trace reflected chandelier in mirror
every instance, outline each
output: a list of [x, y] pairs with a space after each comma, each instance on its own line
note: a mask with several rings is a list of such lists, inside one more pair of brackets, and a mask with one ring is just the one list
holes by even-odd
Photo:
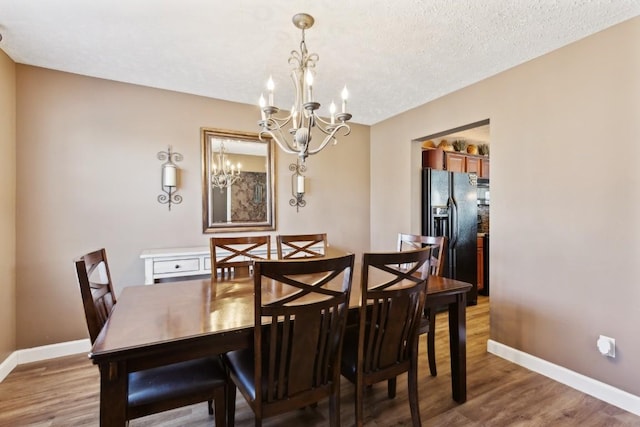
[[257, 133], [207, 128], [201, 128], [201, 148], [203, 195], [203, 233], [242, 231], [275, 230], [274, 212], [275, 186], [275, 162], [271, 139], [260, 139]]

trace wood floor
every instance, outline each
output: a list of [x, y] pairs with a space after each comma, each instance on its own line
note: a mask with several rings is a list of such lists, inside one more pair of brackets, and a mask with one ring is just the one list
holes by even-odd
[[[489, 306], [488, 297], [480, 297], [478, 305], [467, 308], [467, 340], [468, 398], [466, 404], [457, 404], [451, 398], [447, 324], [446, 313], [437, 314], [437, 355], [438, 377], [429, 376], [423, 336], [420, 345], [421, 351], [419, 373], [421, 378], [419, 391], [422, 422], [426, 426], [640, 426], [640, 417], [636, 416], [487, 353]], [[84, 354], [18, 366], [0, 385], [0, 426], [98, 426], [99, 402], [99, 381], [98, 368], [92, 364]], [[397, 398], [390, 400], [386, 398], [386, 383], [378, 384], [368, 391], [365, 407], [365, 424], [371, 426], [398, 426], [411, 425], [405, 376], [399, 377]], [[204, 403], [131, 421], [130, 426], [191, 427], [212, 426], [214, 422]], [[307, 408], [267, 420], [265, 426], [300, 426], [311, 427], [328, 425], [328, 402], [322, 402], [315, 408]], [[343, 426], [352, 426], [354, 422], [354, 387], [343, 378], [341, 392], [341, 420]], [[253, 426], [253, 414], [238, 393], [236, 417], [236, 426]]]

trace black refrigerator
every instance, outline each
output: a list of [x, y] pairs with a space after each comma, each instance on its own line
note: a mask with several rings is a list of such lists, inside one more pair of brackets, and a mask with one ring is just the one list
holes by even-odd
[[422, 178], [422, 234], [433, 236], [446, 236], [448, 242], [444, 266], [444, 276], [473, 284], [472, 288], [467, 295], [467, 303], [474, 306], [477, 302], [477, 175], [424, 168]]

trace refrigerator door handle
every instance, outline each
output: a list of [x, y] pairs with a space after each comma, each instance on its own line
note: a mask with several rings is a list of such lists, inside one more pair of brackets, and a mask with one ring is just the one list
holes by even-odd
[[458, 211], [458, 207], [456, 202], [454, 198], [450, 197], [448, 203], [450, 206], [450, 234], [449, 232], [450, 240], [449, 245], [451, 249], [455, 249], [457, 244], [459, 232]]

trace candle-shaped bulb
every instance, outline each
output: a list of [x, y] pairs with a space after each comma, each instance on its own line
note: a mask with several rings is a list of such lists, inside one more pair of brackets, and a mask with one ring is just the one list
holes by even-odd
[[261, 112], [261, 119], [264, 121], [266, 119], [266, 115], [265, 114], [264, 109], [266, 105], [266, 101], [263, 95], [262, 93], [259, 99], [259, 104]]
[[331, 124], [335, 124], [335, 120], [336, 106], [334, 102], [332, 101], [329, 108], [330, 112], [330, 116]]
[[275, 87], [274, 82], [271, 76], [270, 76], [267, 83], [267, 87], [269, 99], [269, 106], [274, 106], [274, 89]]
[[313, 75], [310, 69], [307, 69], [306, 72], [305, 77], [305, 81], [308, 88], [308, 102], [312, 102], [313, 100], [312, 92], [313, 80], [314, 80]]
[[342, 113], [346, 113], [346, 105], [348, 97], [348, 91], [346, 85], [345, 85], [341, 93], [342, 101]]
[[307, 69], [306, 72], [305, 77], [305, 81], [308, 86], [312, 86], [314, 81], [314, 78], [312, 73], [310, 69]]
[[237, 174], [240, 174], [241, 166], [241, 165], [239, 162], [237, 165]]
[[292, 127], [293, 129], [297, 129], [298, 127], [298, 120], [297, 122], [298, 117], [298, 113], [294, 105], [292, 108]]

